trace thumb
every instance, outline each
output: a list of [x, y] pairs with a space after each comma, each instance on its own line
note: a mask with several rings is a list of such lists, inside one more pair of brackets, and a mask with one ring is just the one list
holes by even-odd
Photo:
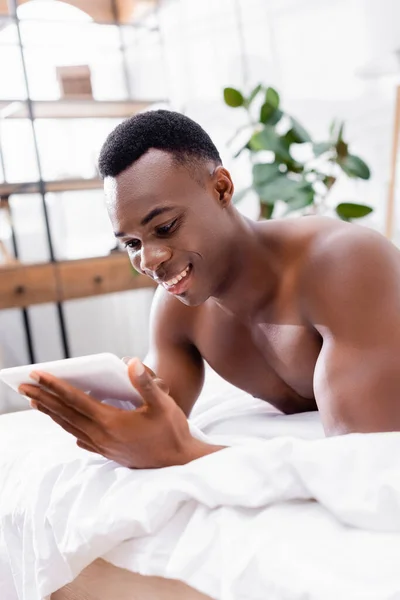
[[[159, 378], [151, 368], [146, 365], [143, 365], [146, 370], [150, 375], [151, 377], [156, 383], [165, 393], [169, 394], [169, 388], [167, 384], [163, 379]], [[136, 360], [129, 356], [124, 356], [126, 357], [121, 358], [121, 361], [125, 363], [128, 367], [131, 360]]]
[[[157, 377], [153, 370], [149, 367], [148, 366], [143, 364], [144, 367], [151, 377], [160, 381]], [[129, 366], [129, 364], [132, 360], [136, 360], [138, 359], [129, 356], [125, 356], [120, 360], [123, 362], [128, 366]]]
[[155, 379], [151, 375], [140, 360], [134, 357], [128, 364], [128, 372], [130, 380], [132, 384], [140, 394], [145, 402], [150, 406], [160, 408], [168, 404], [169, 396], [160, 388]]

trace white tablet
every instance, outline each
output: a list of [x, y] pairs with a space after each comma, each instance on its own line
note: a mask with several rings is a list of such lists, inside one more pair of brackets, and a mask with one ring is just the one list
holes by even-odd
[[88, 393], [97, 399], [122, 408], [134, 408], [142, 403], [140, 397], [131, 383], [129, 378], [127, 365], [113, 353], [100, 353], [97, 354], [61, 360], [14, 367], [0, 370], [0, 379], [18, 392], [18, 387], [24, 383], [36, 384], [36, 382], [30, 379], [29, 374], [34, 370], [47, 372]]

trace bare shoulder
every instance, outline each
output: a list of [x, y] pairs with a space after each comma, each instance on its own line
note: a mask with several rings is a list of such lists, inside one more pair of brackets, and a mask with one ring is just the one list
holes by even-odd
[[400, 274], [400, 251], [381, 234], [369, 228], [356, 224], [348, 223], [335, 219], [324, 218], [314, 221], [304, 258], [304, 273], [311, 277], [323, 276], [324, 279], [333, 277], [337, 281], [344, 281], [350, 278], [355, 280], [367, 270], [377, 276], [377, 269]]
[[348, 224], [333, 218], [327, 217], [309, 216], [295, 218], [277, 219], [255, 222], [254, 227], [265, 241], [269, 248], [279, 255], [284, 254], [286, 259], [290, 261], [292, 257], [307, 259], [308, 250], [321, 240], [326, 240], [332, 235], [342, 231]]
[[161, 337], [176, 342], [187, 341], [191, 341], [194, 327], [198, 314], [198, 309], [195, 307], [188, 307], [170, 294], [159, 285], [155, 293], [151, 309], [150, 324], [150, 330], [157, 338]]
[[313, 321], [340, 313], [340, 319], [344, 321], [344, 312], [354, 316], [355, 311], [374, 311], [378, 305], [382, 310], [385, 306], [390, 307], [390, 312], [394, 312], [394, 307], [400, 308], [400, 251], [382, 235], [377, 232], [362, 226], [329, 219], [333, 224], [325, 222], [315, 223], [315, 229], [311, 234], [305, 247], [301, 268], [301, 293]]

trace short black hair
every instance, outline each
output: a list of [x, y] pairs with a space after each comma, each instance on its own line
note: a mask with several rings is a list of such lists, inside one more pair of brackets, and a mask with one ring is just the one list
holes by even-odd
[[181, 113], [164, 110], [154, 110], [135, 115], [120, 123], [108, 136], [100, 152], [98, 163], [99, 173], [104, 178], [108, 176], [115, 177], [136, 161], [151, 148], [163, 150], [172, 154], [179, 163], [191, 162], [201, 160], [211, 160], [219, 164], [223, 164], [217, 149], [209, 136], [199, 124]]

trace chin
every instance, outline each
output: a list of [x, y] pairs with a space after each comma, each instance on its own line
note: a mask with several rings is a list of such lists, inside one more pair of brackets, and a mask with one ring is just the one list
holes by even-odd
[[207, 301], [210, 296], [209, 294], [199, 294], [193, 293], [185, 292], [177, 297], [180, 301], [186, 305], [191, 307], [195, 307], [199, 306], [203, 304]]

